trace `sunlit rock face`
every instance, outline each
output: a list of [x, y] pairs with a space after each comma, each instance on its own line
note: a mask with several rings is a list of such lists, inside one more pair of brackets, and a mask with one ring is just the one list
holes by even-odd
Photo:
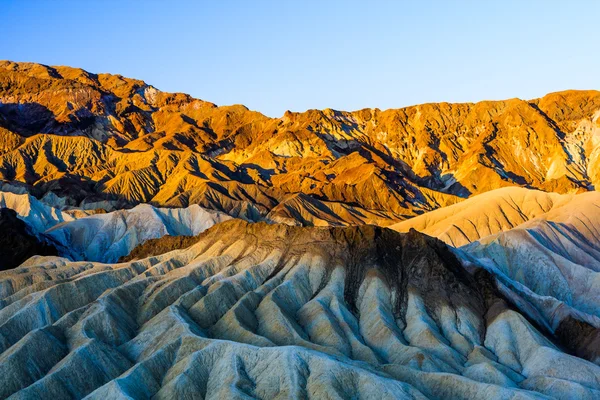
[[237, 398], [493, 398], [597, 398], [600, 393], [600, 366], [569, 354], [561, 339], [532, 319], [526, 311], [533, 306], [486, 269], [456, 258], [452, 250], [440, 241], [414, 231], [405, 234], [371, 226], [340, 228], [306, 228], [231, 220], [212, 227], [181, 248], [163, 249], [156, 255], [138, 253], [141, 257], [119, 264], [73, 262], [58, 257], [34, 257], [16, 269], [0, 273], [0, 397], [21, 398]]
[[436, 237], [454, 247], [460, 247], [486, 237], [513, 229], [526, 222], [566, 205], [576, 197], [574, 194], [561, 194], [516, 187], [508, 187], [491, 191], [475, 196], [456, 204], [438, 209], [393, 225], [389, 228], [402, 232], [406, 232], [413, 228], [428, 235]]
[[240, 105], [220, 107], [184, 94], [163, 92], [140, 80], [107, 74], [95, 74], [76, 68], [4, 61], [0, 63], [0, 179], [20, 184], [39, 198], [65, 197], [70, 206], [129, 207], [141, 203], [180, 208], [195, 204], [251, 220], [261, 219], [309, 226], [369, 223], [385, 226], [459, 201], [470, 196], [508, 186], [518, 186], [566, 194], [592, 190], [600, 184], [600, 91], [565, 91], [530, 100], [515, 99], [462, 104], [434, 103], [389, 110], [367, 109], [349, 112], [328, 109], [286, 114], [279, 118], [270, 118]]

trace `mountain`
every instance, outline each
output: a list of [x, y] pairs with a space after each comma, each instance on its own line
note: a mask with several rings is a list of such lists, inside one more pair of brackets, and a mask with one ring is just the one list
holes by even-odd
[[548, 94], [540, 99], [426, 104], [392, 110], [365, 109], [360, 111], [312, 110], [270, 118], [240, 105], [220, 107], [184, 94], [163, 92], [142, 81], [109, 74], [93, 74], [77, 68], [0, 61], [0, 265], [10, 270], [0, 272], [0, 398], [225, 398], [598, 399], [600, 391], [600, 197], [595, 190], [600, 182], [600, 91], [569, 91]]
[[466, 398], [513, 399], [560, 397], [597, 398], [600, 393], [600, 366], [565, 353], [565, 343], [528, 318], [522, 303], [513, 301], [515, 294], [484, 268], [464, 265], [443, 242], [413, 231], [404, 234], [371, 226], [336, 228], [302, 228], [234, 220], [218, 224], [199, 235], [189, 248], [121, 264], [78, 263], [50, 257], [32, 259], [16, 270], [0, 273], [1, 396], [16, 399], [46, 396], [88, 398], [178, 398], [194, 396], [234, 398], [354, 397], [359, 398]]
[[[0, 207], [15, 212], [15, 217], [24, 222], [23, 227], [39, 241], [50, 246], [62, 256], [75, 261], [83, 261], [116, 262], [120, 257], [128, 255], [136, 246], [150, 239], [160, 238], [166, 235], [179, 236], [193, 236], [218, 223], [232, 218], [218, 211], [206, 210], [196, 204], [186, 208], [158, 208], [145, 204], [141, 204], [131, 209], [113, 211], [107, 213], [76, 209], [61, 210], [50, 206], [28, 194], [16, 194], [8, 192], [0, 192]], [[30, 256], [37, 253], [26, 253]], [[20, 259], [22, 263], [27, 258]], [[15, 267], [19, 264], [10, 264]]]
[[391, 110], [366, 109], [358, 111], [312, 110], [301, 113], [286, 112], [281, 118], [270, 118], [239, 105], [222, 107], [183, 94], [162, 92], [141, 81], [108, 74], [94, 74], [75, 68], [5, 61], [0, 64], [0, 175], [5, 181], [25, 183], [31, 193], [40, 198], [49, 193], [68, 198], [72, 206], [95, 204], [119, 204], [116, 208], [130, 207], [141, 202], [178, 208], [194, 204], [254, 220], [264, 219], [274, 208], [273, 219], [318, 226], [324, 220], [348, 225], [360, 221], [390, 224], [457, 202], [472, 195], [507, 186], [518, 186], [562, 193], [574, 193], [593, 189], [600, 179], [599, 142], [600, 91], [564, 91], [528, 101], [518, 99], [459, 104], [427, 104]]

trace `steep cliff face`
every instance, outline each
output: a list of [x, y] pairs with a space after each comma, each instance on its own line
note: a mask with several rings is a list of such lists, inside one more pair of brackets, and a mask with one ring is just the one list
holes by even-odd
[[515, 292], [504, 287], [491, 272], [471, 266], [466, 268], [442, 242], [414, 231], [404, 234], [371, 226], [340, 228], [308, 228], [248, 223], [237, 220], [220, 223], [197, 237], [190, 247], [119, 264], [76, 263], [57, 258], [32, 259], [17, 270], [0, 274], [1, 396], [19, 399], [45, 395], [98, 398], [117, 397], [179, 398], [200, 395], [204, 397], [319, 398], [334, 395], [340, 398], [543, 398], [576, 394], [580, 398], [595, 398], [600, 392], [600, 366], [562, 352], [558, 338], [526, 317], [527, 302], [515, 302]]
[[572, 91], [556, 93], [530, 101], [516, 99], [472, 104], [426, 104], [394, 110], [367, 109], [353, 112], [311, 110], [301, 113], [286, 113], [282, 118], [269, 118], [240, 106], [219, 107], [183, 94], [164, 93], [143, 82], [115, 75], [95, 74], [69, 67], [48, 67], [37, 64], [2, 62], [0, 66], [0, 178], [27, 183], [39, 197], [49, 191], [70, 196], [76, 204], [110, 199], [128, 204], [143, 202], [182, 207], [193, 203], [238, 215], [263, 217], [282, 202], [288, 202], [290, 195], [302, 193], [311, 199], [281, 206], [273, 215], [279, 219], [289, 218], [290, 213], [302, 215], [303, 225], [322, 224], [323, 214], [315, 214], [314, 209], [351, 206], [355, 217], [343, 218], [341, 223], [360, 220], [397, 222], [416, 214], [454, 203], [466, 197], [501, 187], [514, 185], [564, 193], [591, 190], [599, 183], [600, 91]]

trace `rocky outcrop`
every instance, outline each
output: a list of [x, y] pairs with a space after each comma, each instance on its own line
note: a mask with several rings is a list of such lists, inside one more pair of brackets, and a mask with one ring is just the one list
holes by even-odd
[[77, 68], [7, 62], [0, 62], [0, 179], [26, 184], [38, 198], [48, 193], [69, 197], [78, 206], [100, 202], [130, 206], [141, 203], [183, 208], [193, 203], [254, 221], [272, 212], [272, 220], [318, 225], [331, 222], [342, 225], [363, 221], [386, 225], [457, 202], [466, 197], [507, 186], [519, 186], [563, 193], [591, 190], [600, 183], [599, 144], [600, 91], [570, 91], [550, 94], [539, 99], [456, 104], [438, 103], [389, 110], [367, 109], [349, 112], [328, 109], [286, 114], [280, 118], [269, 118], [239, 105], [222, 107], [181, 94], [165, 93], [141, 81], [108, 74], [93, 74]]
[[26, 224], [18, 218], [16, 212], [7, 208], [0, 208], [0, 270], [13, 269], [29, 258], [36, 255], [58, 255], [57, 250], [52, 246], [42, 243], [34, 236], [29, 233]]
[[185, 397], [336, 398], [548, 398], [596, 398], [600, 392], [600, 366], [566, 353], [555, 342], [560, 339], [529, 320], [524, 311], [529, 303], [515, 301], [514, 293], [486, 270], [473, 265], [465, 267], [442, 242], [413, 231], [405, 234], [371, 226], [340, 228], [303, 228], [233, 220], [216, 225], [198, 236], [190, 247], [115, 265], [72, 261], [59, 258], [33, 258], [13, 272], [0, 273], [0, 396], [16, 399], [44, 396], [86, 398], [180, 398]]

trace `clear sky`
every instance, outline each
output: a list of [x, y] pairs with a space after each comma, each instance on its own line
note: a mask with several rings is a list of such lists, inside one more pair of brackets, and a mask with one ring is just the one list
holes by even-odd
[[0, 59], [80, 67], [92, 72], [108, 72], [141, 79], [165, 91], [180, 91], [222, 105], [240, 103], [273, 117], [281, 116], [285, 110], [302, 111], [311, 108], [358, 109], [367, 107], [396, 108], [420, 103], [442, 101], [459, 102], [518, 97], [528, 99], [563, 89], [600, 89], [600, 1], [507, 0], [457, 1], [228, 1], [122, 1], [0, 0]]

